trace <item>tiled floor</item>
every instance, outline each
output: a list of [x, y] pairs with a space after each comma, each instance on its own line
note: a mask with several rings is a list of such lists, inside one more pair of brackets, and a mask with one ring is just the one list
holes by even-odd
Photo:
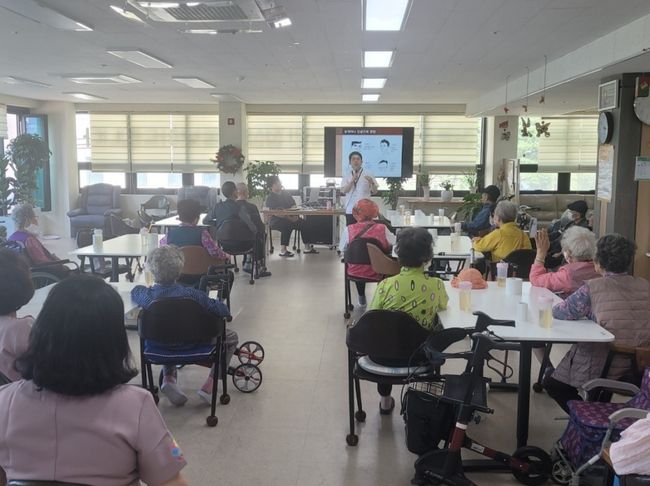
[[[163, 397], [160, 402], [160, 411], [183, 450], [189, 464], [184, 473], [191, 485], [220, 485], [261, 484], [267, 486], [310, 485], [408, 485], [413, 472], [414, 455], [407, 451], [404, 441], [404, 426], [401, 415], [379, 416], [378, 397], [372, 383], [361, 383], [368, 420], [360, 428], [358, 447], [347, 447], [345, 440], [347, 429], [347, 369], [345, 339], [346, 323], [342, 316], [342, 266], [335, 252], [322, 248], [320, 255], [301, 255], [288, 260], [272, 255], [268, 264], [273, 276], [249, 285], [245, 277], [239, 274], [234, 285], [232, 313], [236, 316], [231, 325], [242, 340], [253, 339], [263, 343], [267, 356], [262, 366], [264, 380], [260, 390], [251, 394], [241, 394], [230, 385], [231, 404], [218, 406], [219, 425], [210, 429], [204, 424], [208, 409], [195, 394], [206, 373], [205, 368], [187, 367], [181, 371], [181, 385], [191, 398], [184, 407], [175, 408]], [[488, 398], [496, 413], [484, 417], [480, 425], [470, 425], [471, 435], [509, 453], [514, 450], [515, 394], [491, 391]], [[549, 449], [566, 425], [561, 411], [546, 395], [532, 393], [530, 443]], [[508, 474], [481, 473], [469, 476], [480, 485], [519, 484]], [[47, 243], [64, 256], [69, 240]], [[137, 335], [129, 330], [132, 351], [138, 350]], [[555, 360], [561, 355], [562, 349], [556, 349]]]

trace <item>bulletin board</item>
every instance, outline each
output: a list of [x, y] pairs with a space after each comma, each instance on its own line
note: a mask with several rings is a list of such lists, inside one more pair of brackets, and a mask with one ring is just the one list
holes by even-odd
[[598, 156], [597, 196], [598, 199], [604, 201], [611, 202], [613, 186], [613, 173], [614, 151], [614, 146], [609, 144], [599, 145]]

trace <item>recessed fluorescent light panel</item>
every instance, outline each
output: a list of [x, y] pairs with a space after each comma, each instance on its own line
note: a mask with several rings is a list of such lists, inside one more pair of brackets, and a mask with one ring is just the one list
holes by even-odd
[[218, 31], [215, 29], [186, 29], [179, 32], [187, 34], [206, 35], [217, 35]]
[[190, 87], [199, 89], [204, 88], [215, 88], [215, 86], [204, 81], [198, 78], [188, 77], [173, 77], [172, 79], [178, 82], [186, 85]]
[[364, 51], [364, 55], [363, 60], [364, 61], [363, 68], [387, 68], [391, 66], [393, 57], [394, 51]]
[[78, 84], [123, 84], [140, 83], [141, 81], [132, 77], [119, 74], [121, 75], [96, 75], [74, 76], [67, 76], [64, 78]]
[[135, 21], [142, 23], [145, 23], [142, 19], [132, 12], [121, 7], [113, 5], [111, 5], [110, 8], [117, 13], [128, 20]]
[[381, 89], [384, 87], [387, 80], [386, 78], [362, 78], [362, 89]]
[[81, 92], [65, 92], [62, 94], [72, 96], [80, 100], [87, 101], [93, 101], [106, 100], [107, 98], [90, 94]]
[[171, 65], [150, 55], [138, 50], [109, 50], [108, 53], [132, 63], [145, 68], [172, 68]]
[[362, 97], [362, 101], [365, 102], [376, 102], [379, 100], [380, 96], [379, 94], [363, 94]]
[[281, 28], [291, 26], [292, 22], [290, 18], [287, 17], [283, 18], [273, 21], [272, 26], [277, 29], [277, 28]]
[[364, 0], [364, 30], [369, 31], [401, 31], [405, 22], [406, 16], [410, 2], [410, 0]]
[[52, 87], [48, 84], [26, 79], [13, 76], [6, 76], [0, 77], [0, 81], [6, 84], [19, 85], [26, 85], [36, 87]]
[[148, 8], [159, 8], [163, 9], [170, 8], [177, 8], [179, 7], [179, 3], [171, 2], [161, 2], [139, 1], [138, 4], [143, 7]]

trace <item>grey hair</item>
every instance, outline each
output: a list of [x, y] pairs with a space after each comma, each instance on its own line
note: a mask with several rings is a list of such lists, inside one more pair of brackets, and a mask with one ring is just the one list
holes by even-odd
[[246, 195], [249, 195], [248, 186], [246, 183], [240, 182], [236, 184], [237, 190], [238, 192], [242, 192], [240, 191], [245, 190]]
[[563, 233], [561, 241], [562, 250], [568, 252], [571, 257], [578, 261], [593, 261], [596, 251], [596, 238], [593, 232], [586, 228], [576, 226], [572, 226]]
[[172, 284], [177, 280], [181, 273], [184, 263], [184, 255], [178, 247], [172, 245], [170, 246], [163, 246], [152, 250], [147, 257], [147, 267], [152, 274], [156, 283], [165, 284]]
[[12, 217], [18, 228], [22, 229], [28, 226], [30, 221], [35, 217], [35, 213], [33, 207], [28, 204], [22, 204], [15, 207], [12, 212]]
[[516, 220], [518, 208], [515, 204], [509, 201], [500, 201], [497, 205], [494, 212], [495, 216], [499, 218], [502, 223], [512, 222]]

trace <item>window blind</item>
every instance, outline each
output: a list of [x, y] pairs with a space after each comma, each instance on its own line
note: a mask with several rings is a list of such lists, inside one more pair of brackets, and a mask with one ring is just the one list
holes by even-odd
[[211, 159], [215, 158], [220, 147], [219, 142], [219, 119], [218, 114], [187, 114], [183, 115], [172, 115], [172, 149], [174, 170], [184, 172], [209, 172], [217, 169]]
[[481, 118], [467, 118], [460, 116], [425, 115], [423, 120], [422, 151], [422, 158], [421, 167], [424, 172], [434, 172], [451, 174], [458, 173], [472, 169], [480, 162], [481, 132]]
[[8, 135], [7, 118], [7, 109], [6, 105], [4, 105], [0, 104], [0, 138], [5, 139], [7, 139]]
[[247, 126], [247, 160], [270, 160], [276, 162], [284, 172], [300, 172], [302, 168], [303, 130], [302, 115], [247, 115]]
[[303, 161], [302, 172], [321, 174], [324, 172], [324, 127], [363, 127], [363, 115], [304, 115], [303, 143]]
[[131, 167], [132, 172], [172, 172], [171, 118], [169, 113], [162, 113], [158, 114], [130, 114]]
[[125, 113], [90, 113], [90, 138], [91, 160], [91, 170], [99, 172], [109, 172], [113, 171], [126, 172], [130, 171], [128, 121], [128, 115]]
[[[582, 117], [580, 118], [545, 118], [544, 120], [550, 123], [549, 129], [550, 137], [541, 136], [538, 140], [537, 162], [539, 165], [539, 172], [594, 172], [596, 167], [598, 144], [597, 117]], [[540, 119], [531, 119], [531, 124], [534, 128], [534, 123]]]

